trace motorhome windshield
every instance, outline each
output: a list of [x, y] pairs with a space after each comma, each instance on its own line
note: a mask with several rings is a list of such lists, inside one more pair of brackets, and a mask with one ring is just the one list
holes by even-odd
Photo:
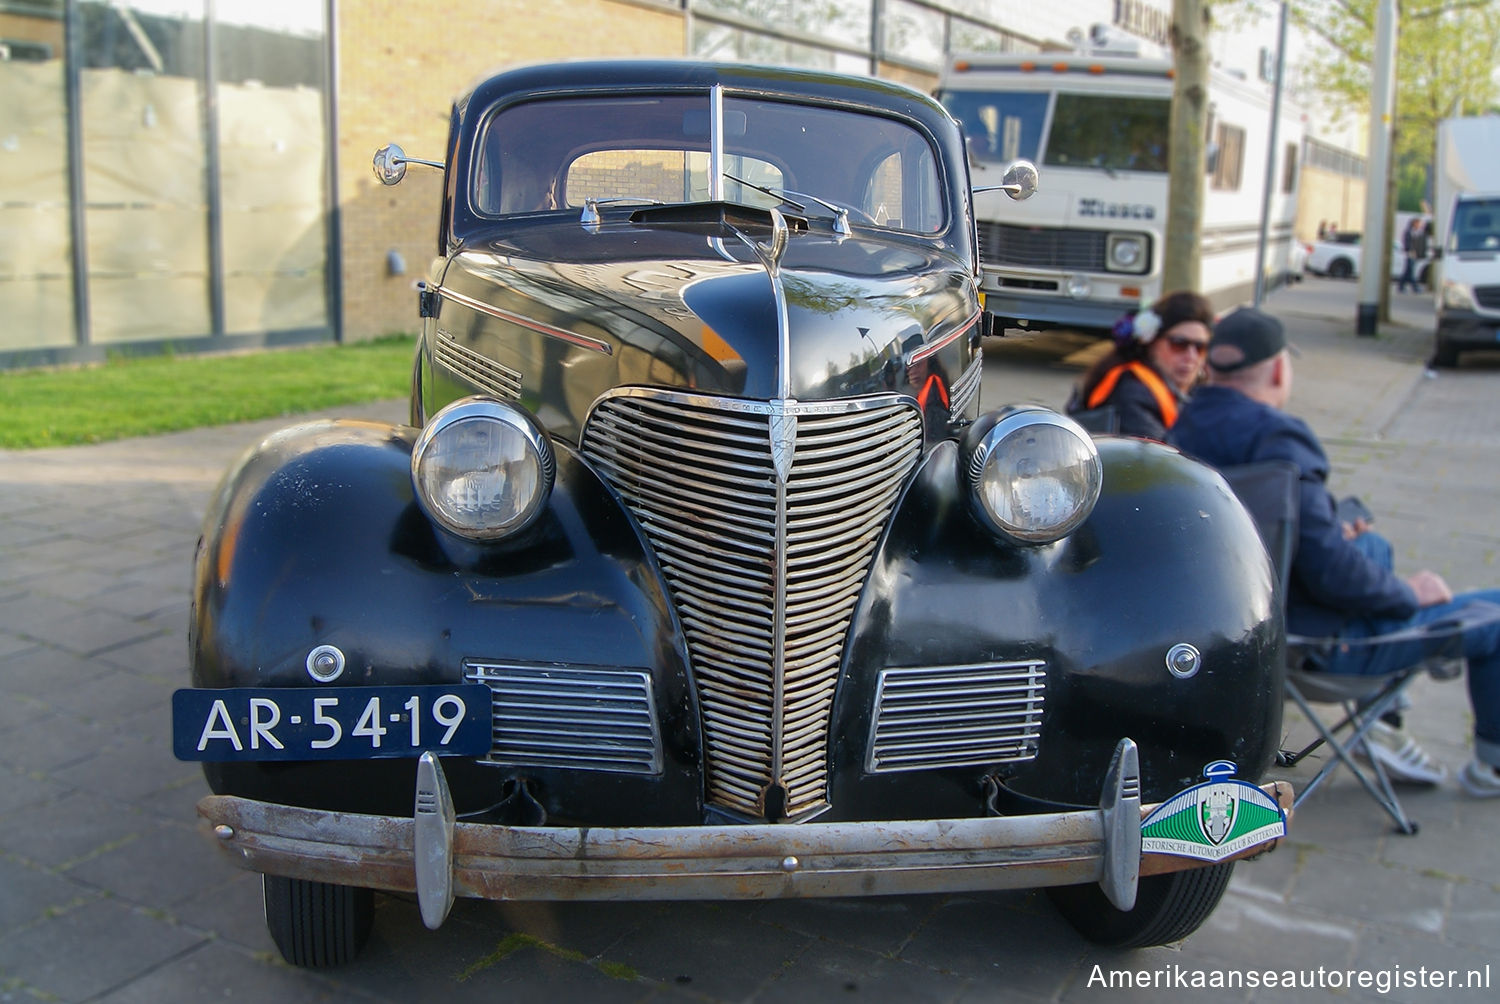
[[1162, 173], [1167, 171], [1170, 102], [1168, 98], [1107, 96], [1098, 94], [1058, 93], [1043, 164], [1064, 167], [1089, 167]]
[[1010, 163], [1018, 159], [1037, 160], [1042, 132], [1051, 95], [1047, 93], [1016, 92], [953, 91], [942, 94], [942, 102], [963, 126], [972, 156], [983, 162]]
[[[1053, 166], [1166, 173], [1170, 102], [1168, 98], [1115, 96], [1096, 93], [1066, 93], [1007, 91], [946, 91], [941, 97], [944, 104], [963, 126], [972, 156], [982, 162], [1010, 163], [1021, 157]], [[1054, 98], [1049, 134], [1043, 151], [1043, 133]]]

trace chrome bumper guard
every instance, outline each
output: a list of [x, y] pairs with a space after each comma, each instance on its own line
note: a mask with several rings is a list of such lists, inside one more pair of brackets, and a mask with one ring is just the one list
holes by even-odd
[[[1142, 869], [1139, 765], [1135, 743], [1123, 738], [1116, 749], [1097, 809], [1020, 816], [912, 821], [609, 828], [523, 827], [458, 822], [438, 757], [426, 752], [419, 761], [413, 818], [343, 813], [292, 807], [229, 796], [206, 796], [197, 807], [225, 851], [242, 867], [268, 874], [416, 894], [425, 925], [435, 929], [445, 920], [455, 896], [495, 900], [726, 899], [829, 897], [991, 890], [1097, 882], [1117, 908], [1131, 909]], [[1147, 871], [1195, 866], [1185, 859], [1173, 859]]]

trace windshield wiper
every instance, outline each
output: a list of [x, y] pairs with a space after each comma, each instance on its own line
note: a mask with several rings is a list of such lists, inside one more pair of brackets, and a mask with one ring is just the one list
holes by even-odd
[[768, 187], [753, 183], [726, 173], [723, 178], [781, 200], [783, 204], [790, 206], [799, 212], [805, 212], [806, 206], [796, 200], [802, 199], [815, 203], [824, 208], [834, 215], [833, 231], [840, 236], [849, 236], [852, 232], [848, 221], [849, 209], [813, 195]]

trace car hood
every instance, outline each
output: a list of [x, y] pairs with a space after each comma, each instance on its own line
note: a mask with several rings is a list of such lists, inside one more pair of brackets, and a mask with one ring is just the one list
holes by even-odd
[[[738, 219], [623, 220], [586, 227], [574, 216], [505, 227], [451, 254], [441, 282], [443, 294], [485, 314], [481, 324], [450, 322], [450, 304], [444, 304], [441, 332], [470, 340], [468, 347], [513, 365], [524, 374], [549, 361], [604, 356], [614, 365], [574, 365], [568, 381], [584, 378], [591, 386], [570, 388], [570, 396], [593, 399], [615, 386], [644, 385], [680, 387], [753, 398], [815, 400], [892, 390], [906, 377], [902, 364], [969, 329], [977, 320], [976, 286], [960, 260], [933, 242], [854, 235], [843, 237], [790, 219], [784, 249], [774, 254], [777, 234], [766, 213]], [[521, 358], [506, 360], [508, 341], [518, 344]]]

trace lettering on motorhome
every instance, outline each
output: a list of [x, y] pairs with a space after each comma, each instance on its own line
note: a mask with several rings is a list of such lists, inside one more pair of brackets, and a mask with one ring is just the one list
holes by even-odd
[[1149, 5], [1140, 0], [1115, 0], [1113, 23], [1115, 27], [1164, 47], [1170, 46], [1171, 16], [1168, 12]]
[[1079, 199], [1078, 212], [1079, 217], [1094, 217], [1151, 220], [1155, 218], [1156, 210], [1154, 206], [1147, 204], [1113, 203], [1094, 198]]

